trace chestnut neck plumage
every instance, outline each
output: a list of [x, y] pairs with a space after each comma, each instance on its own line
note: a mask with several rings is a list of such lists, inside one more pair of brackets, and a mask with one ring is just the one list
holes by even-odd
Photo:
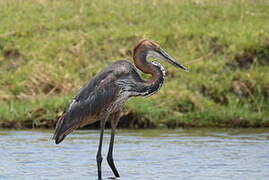
[[157, 92], [162, 85], [164, 80], [164, 76], [165, 74], [164, 69], [159, 63], [155, 62], [148, 62], [147, 59], [149, 51], [151, 50], [150, 47], [141, 45], [140, 46], [138, 45], [134, 50], [133, 57], [135, 66], [144, 73], [149, 74], [152, 76], [149, 80], [144, 81], [143, 86], [143, 92], [141, 92], [140, 96], [149, 96]]

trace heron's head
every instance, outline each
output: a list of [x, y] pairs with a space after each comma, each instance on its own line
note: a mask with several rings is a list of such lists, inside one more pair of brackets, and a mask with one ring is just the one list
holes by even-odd
[[142, 51], [143, 49], [147, 51], [147, 57], [152, 57], [159, 60], [165, 61], [169, 63], [178, 68], [184, 69], [185, 71], [189, 71], [188, 69], [178, 62], [173, 58], [165, 51], [156, 43], [152, 41], [148, 40], [143, 40], [138, 43], [138, 45], [134, 48], [134, 52], [141, 48]]

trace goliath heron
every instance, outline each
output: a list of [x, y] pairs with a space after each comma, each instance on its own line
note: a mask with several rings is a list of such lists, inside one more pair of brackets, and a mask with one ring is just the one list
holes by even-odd
[[[111, 122], [111, 136], [107, 160], [110, 167], [116, 177], [120, 176], [114, 164], [113, 157], [113, 148], [115, 131], [119, 118], [121, 107], [128, 98], [138, 96], [149, 96], [157, 92], [164, 82], [165, 71], [162, 65], [157, 62], [148, 62], [146, 58], [151, 57], [157, 59], [166, 61], [174, 66], [188, 71], [189, 70], [177, 62], [155, 43], [149, 40], [143, 40], [136, 45], [133, 52], [133, 58], [135, 66], [126, 60], [120, 60], [113, 63], [104, 69], [95, 76], [83, 87], [70, 104], [68, 108], [58, 120], [53, 138], [56, 144], [62, 142], [65, 137], [75, 129], [100, 120], [100, 126], [101, 130], [98, 150], [96, 158], [97, 162], [98, 178], [99, 180], [102, 178], [101, 173], [101, 167], [102, 157], [101, 153], [104, 129], [108, 118]], [[151, 75], [151, 79], [144, 81], [138, 73], [137, 68], [144, 73]]]

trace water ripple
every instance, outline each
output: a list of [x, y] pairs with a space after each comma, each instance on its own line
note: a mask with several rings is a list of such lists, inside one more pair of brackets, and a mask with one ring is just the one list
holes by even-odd
[[[120, 130], [117, 134], [115, 141], [114, 159], [123, 180], [145, 179], [147, 180], [188, 179], [193, 180], [214, 179], [218, 180], [245, 179], [258, 179], [265, 180], [269, 179], [269, 133], [268, 129], [178, 129], [174, 130]], [[99, 135], [99, 131], [78, 131], [68, 136], [64, 142], [59, 145], [55, 145], [51, 139], [52, 131], [27, 131], [1, 130], [0, 135], [0, 151], [1, 155], [0, 180], [60, 180], [77, 179], [82, 180], [91, 179], [96, 180], [96, 163], [95, 159], [97, 148]], [[110, 177], [113, 175], [107, 164], [107, 162], [103, 160], [103, 173], [104, 177]], [[109, 130], [105, 134], [103, 153], [104, 158], [107, 152], [109, 140]]]

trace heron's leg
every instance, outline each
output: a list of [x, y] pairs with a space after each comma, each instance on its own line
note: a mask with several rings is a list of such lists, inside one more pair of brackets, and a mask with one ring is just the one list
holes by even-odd
[[108, 154], [107, 159], [107, 161], [115, 176], [116, 177], [120, 177], [118, 172], [115, 166], [113, 158], [113, 147], [114, 143], [115, 129], [112, 129], [111, 133], [111, 137], [110, 141]]
[[101, 168], [102, 158], [103, 160], [102, 156], [101, 151], [102, 153], [102, 147], [103, 135], [105, 127], [105, 125], [107, 117], [103, 118], [100, 121], [100, 127], [101, 129], [99, 143], [98, 150], [96, 158], [97, 162], [98, 174], [98, 180], [101, 180], [102, 179]]
[[118, 172], [115, 166], [113, 158], [113, 148], [114, 142], [115, 130], [120, 116], [120, 112], [117, 112], [113, 114], [111, 118], [111, 137], [110, 141], [108, 154], [107, 159], [107, 161], [115, 176], [116, 177], [120, 177]]

